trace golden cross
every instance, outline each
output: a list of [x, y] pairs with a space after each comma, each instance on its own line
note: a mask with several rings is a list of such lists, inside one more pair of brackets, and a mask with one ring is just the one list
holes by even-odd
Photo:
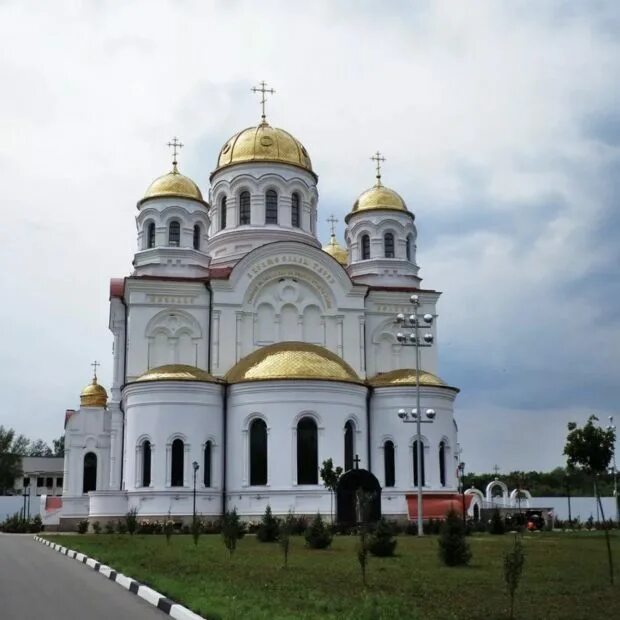
[[339, 220], [335, 218], [333, 214], [328, 218], [325, 220], [330, 224], [331, 230], [331, 235], [335, 237], [335, 225]]
[[376, 162], [376, 171], [377, 185], [381, 185], [381, 162], [386, 161], [386, 158], [382, 156], [382, 154], [378, 151], [369, 159]]
[[173, 171], [177, 173], [177, 168], [178, 160], [177, 162], [178, 149], [183, 148], [184, 144], [180, 142], [176, 135], [171, 141], [167, 143], [167, 147], [172, 147], [173, 151]]
[[101, 365], [100, 363], [95, 360], [91, 365], [94, 369], [94, 380], [98, 379], [97, 378], [97, 367]]
[[271, 94], [275, 94], [276, 91], [273, 89], [267, 89], [266, 86], [267, 83], [265, 81], [261, 81], [259, 87], [254, 87], [250, 90], [255, 93], [262, 93], [262, 98], [260, 102], [262, 107], [262, 121], [264, 122], [266, 121], [265, 108], [266, 99], [265, 95], [268, 93]]

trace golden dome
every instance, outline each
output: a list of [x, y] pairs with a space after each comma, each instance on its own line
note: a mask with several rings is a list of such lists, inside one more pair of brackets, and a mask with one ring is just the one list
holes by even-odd
[[133, 381], [132, 383], [158, 381], [192, 381], [217, 383], [222, 381], [203, 370], [193, 366], [181, 364], [171, 364], [160, 366], [149, 370]]
[[201, 192], [197, 185], [189, 178], [179, 173], [177, 166], [175, 164], [172, 171], [155, 179], [147, 189], [143, 198], [139, 201], [138, 205], [149, 199], [163, 197], [176, 197], [187, 198], [204, 202]]
[[314, 174], [310, 158], [304, 146], [297, 139], [287, 132], [281, 129], [272, 127], [265, 121], [257, 126], [245, 129], [231, 137], [222, 148], [219, 154], [216, 170], [236, 164], [252, 162], [272, 162], [289, 164], [306, 170]]
[[[416, 369], [399, 369], [378, 374], [368, 379], [368, 383], [374, 387], [403, 386], [416, 386]], [[419, 386], [442, 387], [452, 389], [458, 389], [449, 386], [441, 379], [437, 376], [424, 370], [420, 370], [419, 375]]]
[[323, 251], [327, 253], [335, 259], [342, 265], [344, 266], [348, 265], [348, 254], [347, 249], [340, 245], [337, 240], [335, 234], [332, 234], [329, 243], [322, 247]]
[[321, 346], [301, 342], [289, 341], [266, 346], [255, 351], [244, 358], [231, 368], [225, 377], [228, 382], [235, 383], [270, 380], [325, 380], [354, 383], [362, 383], [356, 373], [345, 361], [335, 354]]
[[403, 211], [411, 215], [402, 197], [396, 192], [378, 182], [377, 184], [364, 192], [360, 195], [354, 204], [352, 211], [345, 217], [345, 221], [348, 221], [352, 214], [362, 211], [384, 210]]
[[95, 376], [90, 384], [83, 389], [80, 395], [80, 407], [106, 407], [108, 395], [104, 387], [98, 384], [96, 376]]

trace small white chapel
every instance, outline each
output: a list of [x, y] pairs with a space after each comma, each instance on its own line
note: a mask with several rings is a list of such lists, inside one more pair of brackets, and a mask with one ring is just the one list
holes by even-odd
[[[327, 458], [346, 471], [359, 467], [374, 474], [381, 488], [381, 513], [391, 519], [412, 519], [417, 515], [416, 490], [420, 478], [428, 507], [458, 506], [458, 444], [453, 409], [458, 390], [437, 375], [439, 292], [422, 284], [416, 257], [417, 232], [414, 212], [397, 192], [383, 183], [380, 153], [373, 157], [377, 175], [369, 189], [351, 188], [351, 208], [345, 219], [344, 244], [339, 241], [333, 216], [331, 238], [323, 246], [316, 235], [320, 211], [317, 174], [304, 144], [285, 130], [272, 126], [265, 116], [265, 83], [260, 84], [263, 114], [258, 124], [235, 133], [223, 144], [204, 190], [179, 170], [180, 141], [172, 140], [172, 169], [153, 181], [136, 204], [137, 247], [129, 276], [110, 280], [110, 329], [114, 338], [112, 385], [107, 390], [94, 379], [81, 393], [79, 409], [66, 411], [61, 529], [73, 529], [79, 520], [107, 522], [135, 509], [139, 518], [188, 520], [195, 510], [203, 519], [215, 519], [233, 507], [246, 520], [260, 518], [269, 504], [275, 514], [330, 515], [332, 497], [318, 473]], [[416, 348], [398, 337], [397, 313], [411, 315], [411, 294], [419, 296], [419, 314], [433, 317], [423, 332], [434, 345], [419, 348], [420, 368], [416, 377]], [[398, 413], [416, 408], [416, 378], [419, 382], [421, 412], [431, 409], [435, 417], [422, 427], [422, 435]]]

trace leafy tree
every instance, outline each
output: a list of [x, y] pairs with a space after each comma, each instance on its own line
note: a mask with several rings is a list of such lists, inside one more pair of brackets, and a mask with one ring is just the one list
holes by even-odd
[[38, 439], [33, 442], [30, 445], [27, 452], [27, 456], [36, 457], [49, 457], [53, 456], [53, 451], [45, 441], [41, 439]]
[[381, 518], [378, 522], [368, 541], [368, 549], [373, 556], [384, 557], [393, 556], [397, 543], [394, 537], [394, 528], [385, 518]]
[[330, 491], [330, 516], [333, 524], [333, 500], [339, 480], [343, 472], [343, 468], [339, 466], [334, 467], [332, 458], [329, 458], [323, 462], [320, 471], [320, 475], [323, 481], [323, 485]]
[[521, 577], [525, 560], [524, 551], [521, 536], [515, 535], [513, 549], [508, 552], [504, 556], [504, 577], [507, 587], [510, 600], [510, 619], [514, 619], [514, 599]]
[[22, 435], [16, 436], [14, 429], [5, 427], [0, 425], [0, 494], [4, 494], [8, 490], [13, 490], [15, 478], [21, 474], [21, 457], [27, 453], [29, 443], [27, 438]]
[[446, 514], [446, 518], [441, 527], [439, 541], [439, 556], [443, 563], [448, 566], [467, 565], [471, 558], [471, 551], [466, 539], [466, 529], [462, 519], [453, 509]]
[[237, 541], [242, 538], [245, 532], [235, 508], [231, 511], [226, 511], [226, 512], [222, 521], [222, 532], [221, 532], [224, 543], [229, 552], [229, 556], [232, 560], [233, 553], [236, 549]]
[[564, 453], [567, 457], [568, 466], [585, 472], [593, 481], [596, 498], [600, 508], [607, 549], [610, 584], [614, 584], [614, 571], [609, 532], [609, 528], [605, 522], [605, 517], [598, 484], [599, 477], [607, 471], [612, 458], [615, 442], [615, 430], [611, 428], [604, 429], [594, 423], [599, 419], [592, 414], [584, 426], [580, 428], [573, 422], [568, 424], [568, 432]]
[[64, 434], [57, 439], [53, 439], [53, 457], [64, 457], [65, 445], [65, 438]]
[[270, 505], [268, 505], [262, 518], [261, 523], [257, 532], [257, 537], [260, 542], [274, 542], [278, 540], [279, 530], [279, 520], [273, 516]]

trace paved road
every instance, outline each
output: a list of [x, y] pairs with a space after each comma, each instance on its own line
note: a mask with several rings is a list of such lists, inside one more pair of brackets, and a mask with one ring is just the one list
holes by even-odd
[[12, 535], [0, 533], [0, 619], [5, 620], [152, 620], [163, 620], [168, 616], [113, 582], [86, 566], [53, 550], [45, 545], [35, 542], [32, 535]]

